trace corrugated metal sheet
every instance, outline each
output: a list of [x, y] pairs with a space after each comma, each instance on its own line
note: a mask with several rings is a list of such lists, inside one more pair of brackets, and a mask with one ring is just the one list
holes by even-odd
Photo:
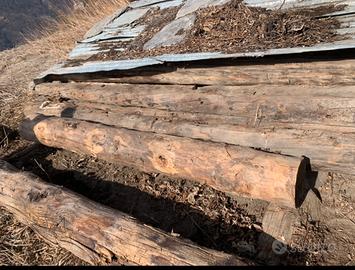
[[[152, 8], [158, 7], [162, 9], [187, 4], [182, 11], [190, 13], [189, 9], [193, 10], [200, 6], [216, 5], [222, 3], [228, 2], [228, 0], [202, 0], [197, 4], [191, 0], [141, 0], [133, 2], [122, 12], [117, 12], [115, 17], [111, 17], [107, 24], [103, 28], [98, 34], [82, 41], [78, 45], [69, 55], [69, 60], [84, 60], [71, 66], [67, 63], [59, 64], [40, 76], [43, 78], [50, 74], [57, 75], [91, 73], [104, 71], [125, 70], [171, 62], [185, 62], [210, 59], [219, 59], [245, 57], [260, 57], [269, 55], [295, 54], [300, 53], [320, 51], [326, 51], [355, 48], [355, 0], [349, 0], [243, 0], [247, 5], [267, 8], [272, 9], [280, 9], [314, 7], [331, 3], [348, 5], [344, 11], [329, 14], [329, 16], [337, 16], [341, 24], [341, 28], [337, 32], [349, 35], [349, 39], [330, 43], [319, 44], [312, 47], [305, 47], [274, 49], [262, 51], [231, 54], [225, 54], [220, 52], [212, 53], [201, 53], [179, 54], [164, 55], [139, 59], [112, 61], [85, 62], [89, 57], [106, 50], [101, 48], [100, 44], [105, 43], [117, 43], [130, 41], [138, 36], [145, 28], [145, 26], [137, 26], [133, 23], [141, 18]], [[117, 51], [124, 50], [117, 47]]]

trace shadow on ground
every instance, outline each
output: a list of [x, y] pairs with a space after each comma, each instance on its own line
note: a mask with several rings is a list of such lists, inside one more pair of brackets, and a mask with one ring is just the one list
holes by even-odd
[[[132, 168], [122, 167], [106, 163], [102, 166], [100, 161], [95, 161], [95, 168], [87, 171], [87, 160], [93, 158], [80, 156], [67, 152], [70, 160], [65, 160], [62, 155], [64, 151], [56, 150], [35, 144], [4, 158], [18, 168], [33, 172], [46, 181], [62, 186], [87, 197], [95, 201], [130, 215], [142, 222], [178, 236], [189, 239], [198, 244], [203, 246], [250, 259], [259, 264], [305, 264], [305, 254], [301, 252], [286, 253], [281, 250], [292, 250], [287, 246], [276, 247], [277, 251], [273, 252], [272, 246], [275, 240], [273, 237], [264, 233], [254, 225], [259, 223], [256, 218], [241, 207], [236, 200], [224, 195], [215, 196], [214, 193], [220, 193], [207, 187], [199, 186], [189, 181], [178, 179], [172, 179], [159, 175], [139, 173], [120, 173], [125, 170], [136, 171]], [[165, 194], [164, 185], [188, 186], [188, 190], [195, 190], [194, 196], [188, 196], [188, 202], [183, 197], [184, 192], [172, 192]], [[260, 246], [267, 246], [269, 250], [260, 250]], [[209, 212], [210, 208], [217, 208], [215, 216], [213, 211]], [[232, 213], [226, 214], [227, 209], [234, 209]], [[143, 178], [147, 179], [144, 183], [140, 183]], [[57, 167], [63, 167], [69, 169], [61, 169]], [[85, 168], [83, 171], [77, 167]], [[71, 167], [68, 163], [74, 163]], [[58, 166], [60, 162], [64, 166]], [[193, 200], [199, 200], [196, 204]]]

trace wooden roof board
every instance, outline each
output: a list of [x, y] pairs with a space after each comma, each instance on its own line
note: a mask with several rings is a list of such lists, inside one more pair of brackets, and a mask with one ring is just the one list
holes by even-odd
[[[174, 7], [183, 4], [191, 4], [191, 0], [167, 0], [163, 1], [153, 0], [139, 0], [131, 3], [123, 13], [121, 12], [104, 27], [102, 32], [97, 35], [82, 41], [78, 45], [70, 54], [69, 59], [75, 59], [84, 60], [79, 65], [71, 66], [66, 63], [58, 65], [41, 75], [39, 79], [42, 79], [49, 75], [81, 74], [83, 73], [102, 72], [118, 70], [126, 70], [170, 62], [185, 62], [210, 59], [219, 59], [245, 57], [259, 57], [273, 55], [293, 54], [309, 52], [338, 50], [343, 49], [355, 49], [355, 13], [355, 0], [301, 0], [243, 0], [247, 5], [254, 6], [258, 6], [273, 9], [282, 9], [303, 7], [312, 7], [332, 3], [348, 5], [345, 12], [334, 14], [341, 22], [341, 28], [337, 31], [342, 34], [349, 34], [349, 39], [330, 43], [317, 44], [311, 47], [298, 47], [292, 48], [272, 49], [261, 51], [242, 53], [226, 54], [221, 52], [209, 53], [193, 53], [164, 55], [139, 59], [107, 61], [84, 62], [90, 57], [104, 51], [99, 47], [100, 43], [109, 41], [113, 42], [128, 41], [134, 39], [144, 30], [144, 26], [135, 27], [134, 22], [146, 14], [150, 8], [158, 7], [162, 8]], [[199, 0], [207, 3], [201, 6], [214, 5], [228, 1], [230, 0]], [[117, 51], [121, 50], [118, 46]], [[194, 8], [195, 4], [190, 7]]]

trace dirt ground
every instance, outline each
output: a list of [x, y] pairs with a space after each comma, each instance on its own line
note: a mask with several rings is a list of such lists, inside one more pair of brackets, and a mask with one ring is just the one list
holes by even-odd
[[[52, 149], [24, 141], [18, 135], [18, 126], [23, 118], [22, 108], [28, 99], [28, 84], [34, 76], [54, 63], [55, 59], [33, 53], [24, 45], [17, 49], [0, 53], [0, 92], [2, 96], [0, 100], [0, 158], [5, 159], [20, 169], [34, 172], [45, 180], [67, 187], [96, 201], [134, 216], [145, 223], [159, 228], [170, 233], [174, 233], [204, 246], [254, 259], [259, 263], [268, 264], [268, 260], [255, 259], [258, 253], [261, 222], [267, 206], [266, 202], [241, 198], [232, 198], [223, 193], [185, 179], [172, 179], [162, 175], [144, 173], [122, 165], [116, 165], [61, 150]], [[355, 221], [354, 203], [355, 179], [344, 175], [323, 173], [322, 181], [318, 185], [323, 198], [323, 203], [318, 202], [306, 203], [297, 212], [298, 217], [292, 239], [287, 252], [282, 257], [281, 264], [310, 265], [354, 265], [355, 247]], [[0, 211], [0, 265], [80, 265], [84, 263], [69, 253], [51, 244], [45, 243], [27, 227], [18, 223], [8, 212]]]

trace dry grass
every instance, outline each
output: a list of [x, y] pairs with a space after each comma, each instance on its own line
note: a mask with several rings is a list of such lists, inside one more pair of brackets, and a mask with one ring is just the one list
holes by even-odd
[[[28, 85], [32, 79], [55, 63], [65, 58], [67, 54], [74, 46], [76, 41], [81, 39], [84, 34], [98, 21], [111, 14], [124, 4], [126, 0], [88, 0], [83, 8], [75, 10], [69, 14], [60, 14], [58, 21], [49, 27], [43, 26], [37, 31], [37, 35], [27, 36], [28, 43], [11, 50], [0, 52], [0, 149], [5, 153], [10, 151], [15, 152], [20, 149], [23, 142], [19, 138], [9, 139], [3, 126], [8, 127], [12, 130], [16, 130], [23, 119], [23, 106], [29, 98], [27, 94]], [[28, 227], [20, 223], [9, 213], [0, 208], [0, 265], [80, 265], [85, 264], [68, 252], [54, 245], [49, 245], [42, 240]], [[0, 158], [4, 156], [0, 150]]]
[[30, 228], [16, 221], [12, 215], [7, 212], [0, 209], [0, 265], [55, 265], [59, 266], [64, 265], [83, 265], [84, 263], [70, 253], [54, 245], [49, 245], [42, 241], [38, 235], [33, 232]]
[[[101, 19], [115, 12], [120, 7], [128, 3], [128, 0], [91, 0], [86, 2], [85, 3], [85, 7], [76, 9], [69, 14], [66, 14], [62, 12], [58, 15], [57, 23], [49, 27], [46, 25], [42, 25], [36, 35], [29, 35], [28, 39], [32, 47], [42, 53], [46, 54], [49, 52], [57, 58], [64, 58], [70, 50], [74, 47], [75, 43], [79, 39], [96, 23]], [[39, 35], [42, 39], [37, 39]]]
[[[85, 6], [81, 8], [75, 9], [69, 14], [60, 13], [57, 17], [57, 22], [50, 25], [42, 25], [32, 33], [28, 33], [27, 38], [27, 43], [12, 50], [0, 52], [0, 107], [2, 108], [0, 112], [0, 123], [15, 129], [21, 121], [22, 117], [22, 105], [27, 101], [26, 91], [33, 78], [59, 61], [65, 59], [68, 53], [90, 28], [96, 23], [105, 17], [110, 15], [129, 1], [123, 0], [87, 0]], [[17, 121], [12, 121], [8, 116], [15, 117]]]

